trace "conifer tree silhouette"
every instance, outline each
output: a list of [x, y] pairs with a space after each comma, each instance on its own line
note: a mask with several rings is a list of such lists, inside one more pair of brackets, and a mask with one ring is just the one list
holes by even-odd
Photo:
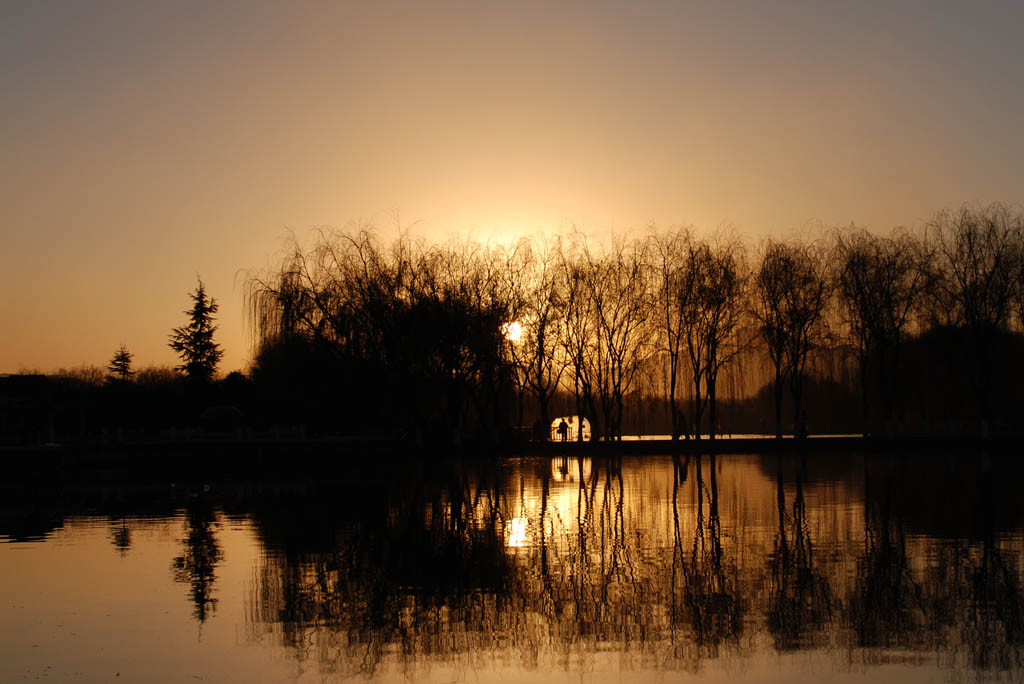
[[198, 286], [190, 296], [194, 302], [192, 308], [183, 312], [191, 318], [189, 324], [183, 327], [175, 328], [170, 336], [169, 346], [179, 354], [183, 362], [177, 369], [185, 373], [189, 380], [205, 383], [211, 381], [224, 352], [212, 338], [218, 326], [213, 325], [213, 314], [217, 312], [218, 306], [215, 299], [207, 296], [202, 280], [197, 278]]
[[110, 363], [107, 367], [108, 373], [107, 382], [127, 382], [132, 380], [136, 371], [131, 367], [133, 356], [127, 349], [123, 343], [115, 353]]

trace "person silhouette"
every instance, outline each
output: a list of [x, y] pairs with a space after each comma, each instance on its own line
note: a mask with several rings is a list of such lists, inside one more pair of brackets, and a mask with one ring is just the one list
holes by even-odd
[[567, 440], [568, 432], [568, 425], [564, 419], [561, 419], [558, 425], [557, 430], [559, 435], [560, 441], [564, 442]]

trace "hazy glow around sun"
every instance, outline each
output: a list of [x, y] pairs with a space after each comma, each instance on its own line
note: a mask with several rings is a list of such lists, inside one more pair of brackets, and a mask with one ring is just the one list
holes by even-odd
[[[459, 2], [413, 3], [399, 1], [308, 3], [245, 2], [90, 3], [53, 1], [0, 4], [0, 223], [6, 232], [0, 270], [7, 283], [33, 282], [16, 296], [0, 297], [0, 320], [18, 322], [0, 345], [0, 373], [106, 364], [121, 342], [135, 355], [135, 366], [178, 364], [166, 335], [180, 324], [197, 273], [219, 303], [217, 341], [224, 349], [221, 372], [246, 368], [253, 351], [239, 274], [277, 268], [289, 234], [304, 238], [325, 227], [373, 226], [385, 244], [406, 228], [433, 244], [455, 236], [512, 249], [521, 237], [606, 235], [686, 224], [706, 233], [728, 224], [753, 245], [768, 234], [782, 238], [807, 226], [862, 226], [883, 234], [898, 225], [915, 230], [943, 207], [1024, 200], [1024, 137], [1019, 132], [1024, 64], [1017, 27], [1024, 25], [1024, 3], [764, 3]], [[525, 318], [526, 337], [496, 331], [521, 346], [533, 336]]]
[[523, 331], [522, 326], [518, 321], [512, 321], [514, 322], [507, 323], [502, 326], [502, 330], [505, 337], [507, 340], [514, 342], [518, 341], [521, 337]]

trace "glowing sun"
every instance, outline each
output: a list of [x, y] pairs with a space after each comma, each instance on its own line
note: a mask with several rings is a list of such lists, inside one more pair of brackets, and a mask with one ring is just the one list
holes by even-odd
[[522, 334], [523, 330], [521, 325], [517, 320], [509, 323], [505, 323], [502, 327], [502, 331], [506, 339], [513, 342], [518, 341]]

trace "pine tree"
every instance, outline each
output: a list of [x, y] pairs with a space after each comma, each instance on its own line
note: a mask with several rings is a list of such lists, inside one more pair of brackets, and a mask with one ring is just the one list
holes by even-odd
[[107, 367], [108, 373], [107, 382], [130, 382], [135, 374], [135, 370], [131, 368], [133, 356], [122, 343], [119, 348], [115, 353], [110, 363]]
[[190, 380], [206, 383], [212, 380], [223, 352], [213, 339], [213, 335], [217, 328], [213, 323], [213, 315], [219, 309], [215, 299], [207, 297], [203, 282], [198, 278], [198, 286], [190, 296], [193, 301], [192, 309], [183, 312], [191, 318], [189, 324], [180, 328], [175, 328], [170, 336], [169, 344], [180, 356], [183, 362], [177, 369], [185, 373]]

